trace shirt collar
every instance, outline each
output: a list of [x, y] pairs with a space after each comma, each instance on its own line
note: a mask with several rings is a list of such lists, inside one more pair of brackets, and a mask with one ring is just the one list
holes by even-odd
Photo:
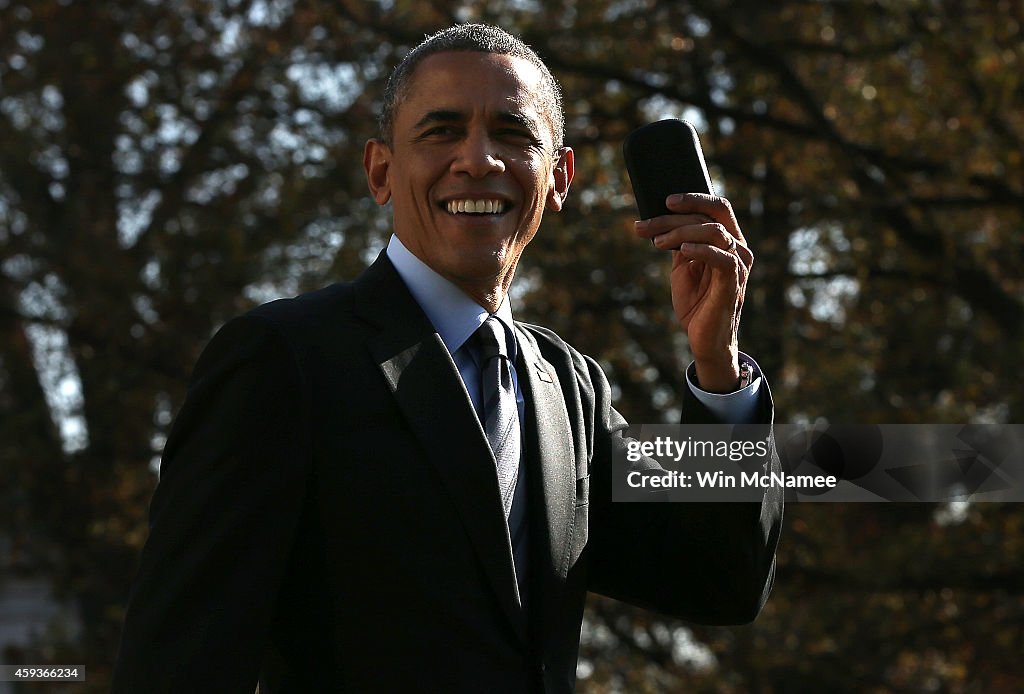
[[[490, 315], [487, 311], [455, 285], [428, 266], [405, 247], [396, 235], [392, 235], [386, 251], [388, 257], [441, 338], [450, 354], [454, 354]], [[517, 346], [514, 337], [513, 316], [507, 293], [495, 315], [505, 326], [511, 357], [515, 359]]]

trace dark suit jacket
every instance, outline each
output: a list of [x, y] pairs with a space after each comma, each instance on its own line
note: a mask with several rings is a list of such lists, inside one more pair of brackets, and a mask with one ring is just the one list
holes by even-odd
[[[253, 692], [258, 676], [262, 692], [572, 692], [585, 594], [589, 590], [701, 623], [743, 623], [755, 618], [771, 586], [782, 508], [780, 496], [758, 504], [612, 504], [610, 461], [627, 424], [611, 406], [608, 382], [598, 365], [543, 328], [518, 323], [518, 373], [526, 404], [524, 463], [527, 476], [531, 557], [529, 610], [516, 604], [513, 567], [492, 457], [462, 382], [445, 346], [384, 255], [357, 280], [289, 300], [273, 302], [227, 324], [204, 351], [167, 444], [151, 512], [151, 531], [132, 592], [115, 673], [114, 692]], [[691, 395], [683, 408], [687, 421], [709, 421], [710, 416]], [[762, 416], [769, 423], [772, 403], [765, 387]]]

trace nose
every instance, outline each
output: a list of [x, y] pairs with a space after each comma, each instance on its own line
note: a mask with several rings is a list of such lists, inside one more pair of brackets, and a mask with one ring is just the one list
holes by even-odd
[[465, 138], [460, 142], [454, 159], [452, 163], [452, 172], [458, 174], [464, 174], [474, 178], [483, 178], [490, 174], [501, 173], [505, 171], [505, 164], [497, 150], [496, 145], [484, 130], [474, 129], [467, 133]]

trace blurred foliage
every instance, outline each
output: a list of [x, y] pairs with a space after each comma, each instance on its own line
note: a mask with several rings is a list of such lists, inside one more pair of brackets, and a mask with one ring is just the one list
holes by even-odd
[[[718, 189], [732, 200], [757, 257], [747, 299], [741, 347], [755, 355], [771, 379], [780, 422], [1021, 422], [1024, 405], [1017, 369], [1024, 356], [1024, 292], [1021, 223], [1024, 212], [1024, 46], [1020, 2], [921, 0], [739, 2], [655, 0], [331, 1], [307, 0], [0, 0], [0, 529], [13, 550], [0, 569], [48, 578], [81, 622], [81, 633], [50, 633], [23, 661], [88, 662], [91, 691], [104, 691], [136, 556], [143, 542], [157, 456], [199, 350], [222, 321], [256, 303], [355, 276], [387, 241], [388, 216], [368, 198], [360, 164], [363, 141], [372, 136], [383, 79], [400, 55], [430, 31], [467, 19], [497, 23], [522, 35], [546, 59], [566, 89], [567, 141], [577, 152], [577, 175], [567, 210], [548, 218], [521, 266], [515, 291], [517, 317], [549, 326], [602, 361], [615, 385], [619, 408], [636, 423], [677, 417], [686, 344], [672, 327], [665, 259], [628, 233], [634, 213], [620, 154], [621, 139], [633, 127], [665, 116], [686, 117], [698, 124]], [[1018, 505], [795, 505], [789, 506], [774, 596], [755, 626], [729, 629], [684, 625], [601, 599], [588, 608], [578, 688], [583, 692], [748, 691], [1014, 691], [1024, 677], [1024, 513]]]

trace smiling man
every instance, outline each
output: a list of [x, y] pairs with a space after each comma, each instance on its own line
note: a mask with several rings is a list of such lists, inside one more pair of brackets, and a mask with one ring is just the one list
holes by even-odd
[[[612, 503], [611, 460], [627, 450], [626, 422], [611, 405], [608, 381], [597, 364], [546, 329], [514, 321], [507, 295], [519, 260], [547, 212], [560, 211], [573, 179], [573, 152], [564, 146], [559, 86], [534, 51], [494, 26], [462, 25], [434, 34], [408, 54], [389, 79], [378, 137], [365, 145], [364, 166], [373, 198], [392, 207], [394, 234], [385, 252], [357, 280], [261, 307], [225, 325], [199, 358], [186, 401], [169, 436], [151, 509], [151, 531], [133, 589], [115, 675], [114, 692], [245, 692], [336, 692], [573, 692], [585, 595], [592, 591], [686, 619], [713, 624], [743, 623], [755, 618], [771, 586], [782, 508], [777, 494], [754, 504]], [[685, 422], [772, 421], [770, 394], [755, 365], [737, 349], [737, 329], [752, 255], [726, 200], [684, 194], [668, 200], [672, 214], [637, 225], [636, 235], [671, 253], [673, 306], [696, 360], [685, 376]]]
[[552, 105], [539, 98], [545, 78], [540, 68], [525, 59], [509, 55], [461, 51], [436, 53], [422, 59], [414, 80], [404, 87], [400, 105], [384, 139], [368, 142], [364, 158], [370, 187], [378, 203], [393, 202], [395, 235], [411, 253], [490, 312], [496, 311], [507, 293], [522, 252], [538, 230], [545, 209], [560, 211], [573, 175], [573, 153], [556, 141], [549, 111]]

